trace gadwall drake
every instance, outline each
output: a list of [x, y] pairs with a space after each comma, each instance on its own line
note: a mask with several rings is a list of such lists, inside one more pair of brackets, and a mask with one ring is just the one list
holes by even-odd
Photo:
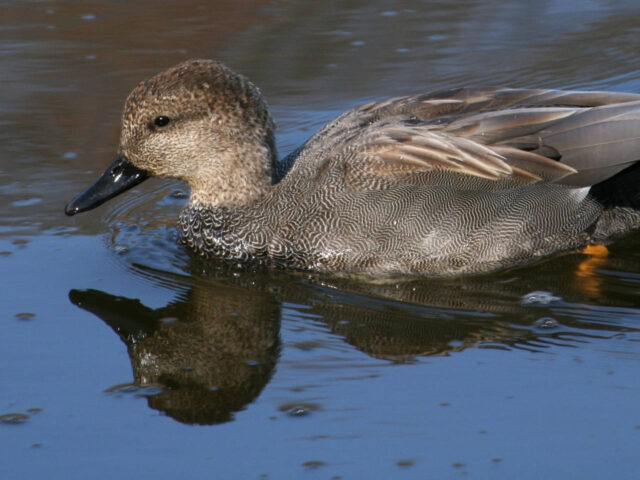
[[274, 140], [274, 124], [258, 87], [218, 62], [191, 59], [138, 84], [125, 102], [118, 157], [92, 186], [66, 206], [67, 215], [89, 210], [152, 176], [176, 178], [188, 182], [192, 192], [179, 220], [184, 242], [199, 255], [310, 270], [372, 274], [419, 274], [442, 275], [488, 271], [603, 242], [640, 226], [640, 94], [543, 90], [463, 88], [373, 102], [348, 111], [329, 123], [292, 154], [278, 161]]

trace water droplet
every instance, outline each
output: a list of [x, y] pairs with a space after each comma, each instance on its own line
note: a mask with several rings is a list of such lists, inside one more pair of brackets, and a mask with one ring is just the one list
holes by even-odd
[[536, 291], [525, 294], [521, 302], [522, 305], [548, 305], [552, 303], [560, 301], [562, 298], [555, 296], [549, 292], [541, 291]]
[[128, 252], [129, 250], [128, 246], [119, 244], [115, 244], [117, 245], [114, 245], [114, 251], [119, 254], [122, 255]]
[[304, 407], [294, 407], [288, 412], [290, 416], [299, 417], [308, 415], [310, 412]]
[[535, 322], [536, 327], [543, 329], [550, 329], [557, 328], [559, 324], [559, 322], [553, 318], [551, 317], [542, 317]]
[[290, 416], [297, 417], [308, 416], [311, 412], [320, 410], [320, 406], [316, 404], [310, 403], [300, 404], [302, 403], [291, 403], [282, 405], [279, 408], [280, 411], [285, 412]]

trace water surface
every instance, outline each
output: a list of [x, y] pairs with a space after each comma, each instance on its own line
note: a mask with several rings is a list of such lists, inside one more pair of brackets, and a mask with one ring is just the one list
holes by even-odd
[[175, 220], [188, 189], [178, 182], [152, 180], [96, 210], [70, 219], [63, 215], [64, 204], [93, 181], [116, 153], [120, 109], [131, 87], [144, 78], [187, 58], [218, 58], [253, 80], [266, 95], [278, 125], [278, 149], [285, 155], [338, 113], [372, 99], [462, 85], [572, 88], [640, 92], [640, 9], [634, 1], [297, 2], [283, 1], [204, 2], [178, 1], [92, 2], [51, 1], [3, 2], [0, 50], [3, 62], [0, 102], [0, 253], [2, 314], [0, 329], [0, 461], [3, 479], [46, 478], [324, 478], [635, 478], [640, 465], [637, 454], [640, 443], [640, 279], [639, 233], [616, 242], [605, 259], [572, 253], [527, 267], [476, 277], [377, 284], [283, 271], [244, 271], [199, 261], [176, 243]]

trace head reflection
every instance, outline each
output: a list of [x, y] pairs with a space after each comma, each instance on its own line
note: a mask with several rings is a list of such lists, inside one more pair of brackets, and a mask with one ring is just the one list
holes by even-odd
[[183, 423], [192, 424], [215, 424], [230, 421], [234, 413], [242, 409], [256, 398], [270, 379], [279, 354], [280, 341], [279, 337], [280, 311], [278, 304], [271, 296], [258, 293], [248, 303], [246, 290], [213, 282], [203, 282], [166, 307], [154, 310], [142, 304], [139, 300], [115, 296], [96, 290], [73, 290], [68, 294], [72, 303], [98, 316], [116, 332], [127, 346], [134, 374], [134, 384], [139, 387], [158, 386], [160, 392], [147, 396], [149, 406]]

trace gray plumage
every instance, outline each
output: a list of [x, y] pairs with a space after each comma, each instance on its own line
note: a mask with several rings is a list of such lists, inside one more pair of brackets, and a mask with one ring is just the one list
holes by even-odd
[[[189, 60], [138, 85], [125, 104], [120, 151], [134, 166], [152, 175], [176, 177], [189, 182], [193, 192], [179, 220], [185, 243], [201, 255], [302, 269], [372, 274], [410, 273], [444, 275], [494, 270], [594, 243], [602, 243], [640, 226], [637, 161], [640, 157], [640, 94], [507, 89], [459, 89], [375, 102], [350, 110], [324, 127], [296, 151], [278, 163], [273, 140], [273, 124], [257, 87], [217, 62]], [[150, 124], [159, 114], [172, 119], [167, 127], [157, 128]]]

